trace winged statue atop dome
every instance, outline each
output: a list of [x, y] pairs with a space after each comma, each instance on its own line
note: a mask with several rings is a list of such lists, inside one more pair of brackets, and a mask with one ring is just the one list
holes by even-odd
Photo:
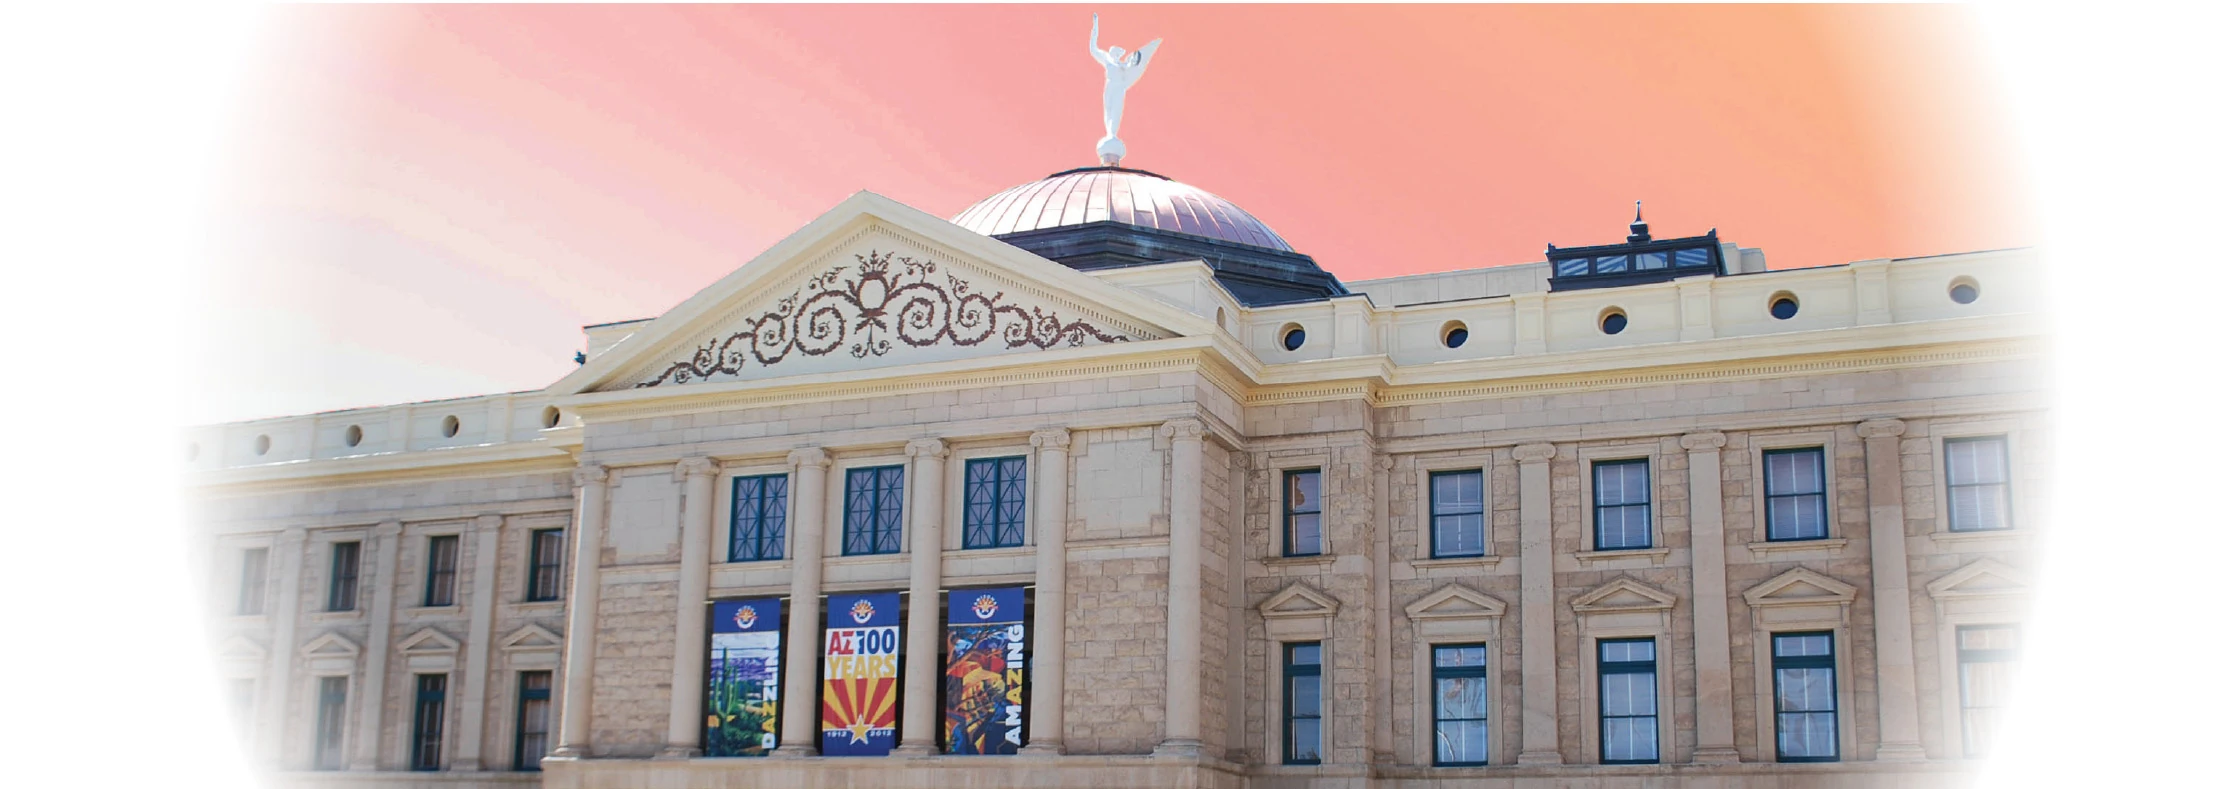
[[1122, 116], [1125, 94], [1142, 76], [1163, 39], [1154, 39], [1133, 53], [1118, 46], [1100, 49], [1098, 44], [1099, 26], [1097, 14], [1093, 14], [1090, 49], [1094, 59], [1105, 69], [1106, 77], [1103, 98], [1104, 119], [1106, 135], [1096, 146], [1102, 164], [1116, 167], [1125, 153], [1125, 145], [1116, 135]]

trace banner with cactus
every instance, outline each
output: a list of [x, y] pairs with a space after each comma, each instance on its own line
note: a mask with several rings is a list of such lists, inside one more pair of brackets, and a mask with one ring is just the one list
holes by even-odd
[[707, 712], [704, 753], [708, 757], [740, 757], [765, 756], [776, 747], [781, 674], [782, 610], [778, 597], [713, 603], [709, 666], [706, 674]]

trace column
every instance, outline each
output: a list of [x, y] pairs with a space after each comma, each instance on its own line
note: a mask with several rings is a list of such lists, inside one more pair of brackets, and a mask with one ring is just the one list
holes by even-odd
[[1031, 755], [1059, 755], [1063, 748], [1064, 720], [1064, 654], [1067, 599], [1065, 545], [1068, 503], [1070, 433], [1063, 428], [1033, 432], [1030, 443], [1035, 450], [1033, 511], [1029, 519], [1037, 549], [1034, 630], [1030, 635], [1030, 665], [1032, 688], [1031, 730], [1022, 752]]
[[274, 605], [269, 607], [273, 633], [268, 653], [269, 665], [265, 673], [263, 719], [257, 730], [264, 761], [283, 768], [285, 735], [290, 730], [285, 724], [290, 693], [293, 683], [292, 669], [295, 659], [301, 574], [306, 530], [300, 527], [289, 527], [282, 532], [272, 549], [271, 561], [277, 563], [279, 579]]
[[1552, 444], [1531, 444], [1514, 447], [1513, 456], [1519, 462], [1520, 536], [1519, 569], [1522, 589], [1520, 597], [1521, 667], [1523, 690], [1523, 749], [1517, 757], [1517, 764], [1559, 764], [1563, 761], [1558, 747], [1556, 653], [1554, 617], [1554, 562], [1552, 537], [1550, 460], [1557, 452]]
[[1200, 728], [1202, 661], [1203, 423], [1192, 418], [1167, 422], [1161, 430], [1170, 437], [1171, 490], [1169, 498], [1170, 539], [1165, 738], [1154, 750], [1154, 755], [1197, 757], [1200, 753]]
[[937, 690], [943, 685], [938, 656], [941, 652], [940, 599], [942, 572], [944, 494], [947, 447], [942, 440], [925, 437], [908, 442], [911, 507], [909, 522], [910, 579], [908, 612], [905, 637], [904, 713], [901, 721], [898, 752], [909, 756], [934, 754], [938, 715]]
[[[359, 698], [361, 702], [383, 701], [392, 630], [395, 587], [401, 524], [399, 520], [387, 520], [372, 528], [374, 558], [371, 570], [360, 582], [370, 591], [368, 639], [364, 645], [365, 667]], [[353, 771], [368, 771], [378, 769], [384, 703], [359, 703], [356, 743], [347, 768]]]
[[675, 476], [683, 485], [679, 579], [676, 592], [676, 645], [673, 659], [667, 744], [656, 757], [663, 759], [700, 757], [703, 727], [702, 696], [707, 657], [706, 632], [715, 481], [720, 469], [717, 462], [705, 457], [688, 457], [676, 463]]
[[1373, 583], [1375, 686], [1370, 744], [1372, 763], [1390, 766], [1396, 762], [1393, 732], [1392, 689], [1394, 670], [1392, 652], [1391, 541], [1389, 478], [1392, 462], [1391, 457], [1371, 454], [1369, 491], [1373, 516], [1371, 555]]
[[789, 550], [791, 569], [791, 589], [787, 617], [787, 631], [780, 741], [773, 758], [795, 758], [816, 755], [818, 712], [810, 700], [817, 698], [822, 568], [820, 562], [824, 538], [829, 458], [822, 448], [806, 448], [792, 451], [787, 459], [795, 470], [791, 492], [794, 516], [789, 525]]
[[571, 576], [563, 670], [564, 680], [558, 744], [549, 758], [580, 759], [589, 757], [595, 624], [600, 588], [599, 570], [602, 536], [607, 515], [606, 503], [610, 474], [605, 466], [590, 463], [574, 470], [574, 483], [579, 489], [579, 508], [574, 519]]
[[1864, 439], [1869, 503], [1870, 536], [1880, 719], [1880, 744], [1875, 758], [1882, 761], [1921, 760], [1926, 756], [1919, 737], [1911, 610], [1900, 454], [1904, 423], [1896, 419], [1863, 421], [1856, 431]]
[[1692, 552], [1692, 588], [1695, 641], [1697, 746], [1692, 758], [1695, 763], [1736, 763], [1741, 760], [1734, 740], [1721, 465], [1721, 448], [1726, 442], [1721, 432], [1707, 431], [1684, 435], [1679, 442], [1687, 452]]
[[475, 540], [470, 620], [464, 654], [463, 679], [456, 696], [462, 704], [454, 759], [449, 767], [453, 771], [482, 771], [482, 749], [489, 681], [489, 667], [493, 642], [493, 620], [497, 594], [497, 577], [504, 517], [488, 513], [475, 519], [472, 530]]

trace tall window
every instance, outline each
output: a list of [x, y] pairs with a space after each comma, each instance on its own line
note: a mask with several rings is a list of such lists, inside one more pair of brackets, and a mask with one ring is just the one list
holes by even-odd
[[529, 536], [529, 569], [526, 598], [528, 602], [551, 601], [560, 598], [561, 567], [564, 554], [564, 529], [541, 529], [532, 531]]
[[2014, 626], [2004, 625], [1960, 626], [1957, 631], [1960, 696], [1965, 756], [1984, 756], [1991, 744], [2009, 697], [2011, 679], [2016, 665], [2018, 632]]
[[1786, 762], [1838, 761], [1837, 697], [1832, 633], [1773, 634], [1773, 668], [1775, 692], [1775, 711], [1779, 761]]
[[1486, 549], [1483, 498], [1483, 476], [1481, 470], [1433, 472], [1430, 476], [1430, 494], [1432, 525], [1432, 558], [1484, 555]]
[[904, 469], [901, 465], [852, 469], [847, 472], [843, 537], [843, 555], [887, 554], [900, 552]]
[[428, 542], [428, 566], [425, 605], [429, 607], [455, 605], [456, 576], [459, 538], [454, 535], [432, 536]]
[[738, 477], [733, 480], [733, 489], [728, 562], [775, 560], [783, 558], [788, 492], [788, 477], [784, 474]]
[[2000, 436], [1947, 439], [1944, 443], [1947, 457], [1946, 476], [1949, 498], [1950, 531], [1977, 531], [2005, 529], [2010, 527], [2009, 483], [2006, 439]]
[[419, 771], [438, 771], [441, 767], [441, 751], [446, 692], [448, 676], [444, 674], [423, 674], [417, 676], [417, 689], [411, 748], [411, 769]]
[[313, 758], [313, 768], [320, 770], [336, 770], [341, 768], [348, 679], [344, 677], [329, 676], [320, 678]]
[[547, 753], [550, 726], [552, 671], [526, 671], [520, 673], [520, 689], [514, 749], [514, 769], [521, 771], [539, 771], [541, 758]]
[[1434, 764], [1438, 766], [1473, 766], [1488, 764], [1488, 698], [1486, 682], [1486, 647], [1480, 644], [1433, 646], [1432, 686], [1435, 751]]
[[1602, 640], [1598, 642], [1601, 762], [1605, 764], [1658, 763], [1658, 717], [1656, 687], [1655, 641], [1649, 638]]
[[360, 560], [360, 542], [336, 542], [332, 546], [330, 587], [328, 591], [327, 611], [350, 611], [356, 609]]
[[1786, 541], [1821, 539], [1827, 537], [1827, 521], [1824, 485], [1824, 453], [1822, 448], [1771, 450], [1764, 453], [1767, 540]]
[[269, 549], [265, 548], [251, 548], [242, 552], [240, 583], [235, 611], [241, 615], [259, 615], [264, 613], [268, 582], [267, 577]]
[[237, 678], [230, 681], [229, 704], [235, 733], [244, 743], [247, 739], [253, 717], [256, 685], [256, 680], [252, 678]]
[[1284, 764], [1320, 764], [1322, 739], [1321, 656], [1320, 643], [1286, 643], [1284, 650]]
[[966, 549], [1016, 547], [1025, 545], [1026, 461], [1024, 457], [970, 459], [966, 465], [965, 501], [963, 531], [963, 545]]
[[1322, 554], [1320, 480], [1320, 469], [1289, 470], [1284, 473], [1283, 528], [1284, 537], [1283, 556], [1309, 556]]
[[1595, 550], [1640, 549], [1651, 547], [1651, 509], [1648, 459], [1598, 462], [1594, 464], [1594, 490]]

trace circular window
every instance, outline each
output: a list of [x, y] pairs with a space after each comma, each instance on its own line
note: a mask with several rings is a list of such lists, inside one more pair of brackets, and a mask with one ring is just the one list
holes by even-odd
[[442, 433], [444, 437], [455, 437], [460, 431], [460, 419], [452, 414], [443, 418], [441, 425]]
[[267, 454], [272, 445], [272, 440], [267, 434], [257, 436], [253, 446], [255, 454], [259, 456]]
[[1215, 318], [1218, 327], [1228, 329], [1228, 322], [1224, 308], [1217, 307]]
[[1458, 321], [1449, 321], [1441, 330], [1441, 340], [1446, 348], [1458, 348], [1463, 346], [1468, 339], [1469, 333], [1464, 324]]
[[561, 414], [558, 408], [554, 406], [548, 406], [543, 409], [541, 418], [544, 428], [554, 428], [558, 426], [561, 418]]
[[1612, 335], [1622, 332], [1628, 326], [1628, 317], [1619, 309], [1611, 308], [1605, 312], [1600, 320], [1600, 330], [1607, 334]]
[[1772, 297], [1769, 307], [1770, 314], [1775, 318], [1781, 320], [1790, 319], [1798, 313], [1799, 308], [1798, 301], [1789, 293], [1780, 292]]
[[363, 441], [363, 432], [361, 426], [351, 425], [346, 430], [344, 434], [344, 441], [348, 447], [356, 447]]
[[1949, 291], [1950, 299], [1959, 304], [1970, 304], [1976, 301], [1980, 294], [1979, 289], [1975, 281], [1967, 277], [1962, 277], [1952, 282]]
[[1295, 324], [1285, 326], [1281, 336], [1281, 341], [1284, 348], [1289, 351], [1294, 351], [1303, 346], [1306, 338], [1305, 329]]

